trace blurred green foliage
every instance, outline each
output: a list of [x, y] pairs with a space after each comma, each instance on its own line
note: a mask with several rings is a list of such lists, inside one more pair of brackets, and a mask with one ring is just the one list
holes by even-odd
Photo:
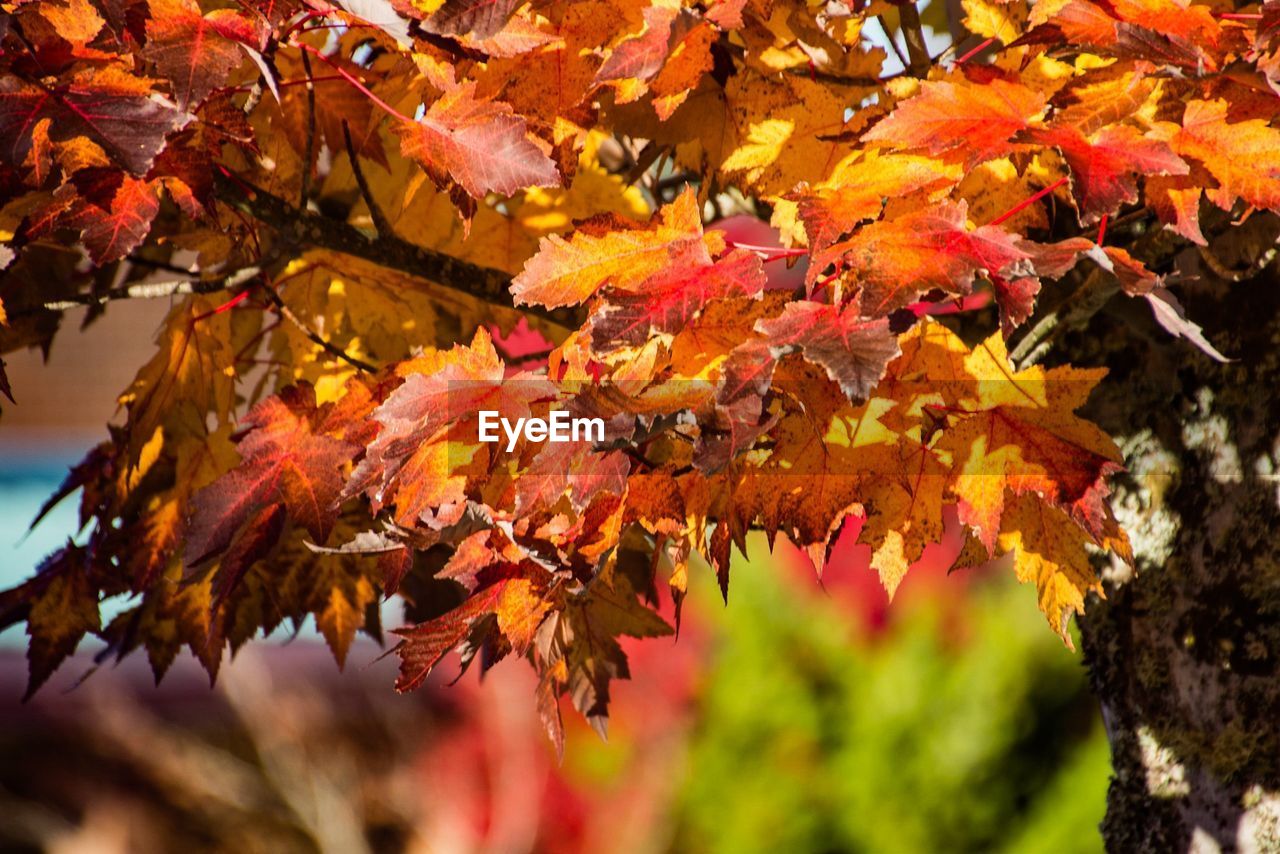
[[1110, 770], [1108, 747], [1080, 658], [1063, 647], [1027, 600], [1034, 593], [1002, 572], [964, 585], [950, 579], [893, 603], [889, 631], [860, 633], [836, 598], [801, 589], [760, 549], [755, 558], [735, 568], [729, 609], [703, 599], [695, 606], [718, 636], [688, 757], [687, 780], [679, 808], [677, 850], [748, 854], [752, 852], [1090, 852], [1102, 850], [1099, 832]]

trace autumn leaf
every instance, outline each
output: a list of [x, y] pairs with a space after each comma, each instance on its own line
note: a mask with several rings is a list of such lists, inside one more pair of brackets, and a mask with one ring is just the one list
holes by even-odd
[[619, 635], [640, 638], [669, 636], [673, 630], [664, 620], [637, 600], [633, 583], [622, 571], [615, 568], [601, 572], [582, 593], [569, 599], [564, 608], [551, 614], [538, 630], [535, 649], [543, 679], [553, 680], [549, 690], [556, 694], [567, 691], [576, 709], [604, 736], [605, 732], [612, 679], [630, 679], [629, 663], [617, 640]]
[[973, 527], [989, 550], [993, 548], [1002, 526], [1006, 489], [1018, 495], [1033, 493], [1061, 508], [1099, 540], [1119, 533], [1105, 500], [1109, 492], [1105, 477], [1120, 470], [1121, 457], [1113, 442], [1100, 429], [1075, 415], [1105, 371], [1068, 368], [1043, 369], [1037, 366], [1016, 372], [1010, 366], [1001, 336], [994, 334], [965, 357], [966, 372], [977, 381], [975, 395], [951, 415], [955, 423], [945, 428], [939, 448], [951, 454], [957, 474], [952, 488], [959, 499], [960, 520]]
[[510, 196], [528, 187], [548, 187], [560, 185], [561, 179], [553, 161], [529, 138], [525, 121], [516, 115], [502, 102], [482, 100], [476, 97], [474, 83], [452, 89], [430, 105], [420, 120], [396, 120], [392, 127], [399, 137], [404, 155], [418, 162], [439, 181], [447, 177], [455, 181], [474, 198], [481, 199], [490, 191]]
[[955, 152], [970, 166], [1007, 154], [1013, 148], [1010, 140], [1040, 114], [1045, 104], [1043, 96], [1021, 85], [996, 79], [983, 86], [966, 81], [923, 82], [920, 94], [901, 103], [884, 119], [863, 135], [863, 142], [874, 142], [901, 149], [922, 149], [934, 155]]
[[1096, 221], [1100, 216], [1117, 213], [1121, 205], [1135, 202], [1138, 196], [1137, 177], [1148, 175], [1179, 175], [1188, 173], [1188, 167], [1164, 142], [1144, 137], [1137, 129], [1126, 125], [1110, 125], [1098, 132], [1092, 140], [1073, 127], [1059, 127], [1028, 131], [1027, 138], [1058, 148], [1070, 167], [1072, 176], [1072, 193], [1083, 223]]
[[53, 673], [61, 662], [71, 655], [87, 633], [97, 631], [100, 626], [98, 594], [89, 576], [89, 556], [83, 548], [69, 544], [45, 560], [31, 580], [0, 595], [0, 625], [9, 626], [17, 616], [25, 619], [31, 642], [28, 648], [29, 679], [25, 697], [29, 699]]
[[620, 346], [641, 344], [656, 334], [678, 333], [713, 299], [753, 296], [762, 290], [766, 282], [765, 273], [758, 255], [749, 251], [735, 250], [709, 264], [670, 267], [632, 287], [609, 287], [591, 321], [592, 342], [596, 349], [606, 351]]
[[[184, 559], [189, 568], [225, 551], [240, 535], [240, 529], [256, 513], [265, 525], [271, 522], [260, 514], [274, 505], [282, 505], [291, 520], [304, 527], [315, 541], [325, 542], [337, 516], [337, 502], [345, 482], [343, 468], [358, 450], [355, 445], [323, 433], [328, 407], [317, 407], [313, 390], [307, 385], [288, 388], [279, 396], [266, 399], [251, 410], [242, 423], [246, 432], [238, 446], [243, 463], [194, 495], [192, 517], [188, 530]], [[268, 537], [258, 545], [270, 545]]]
[[794, 194], [788, 198], [799, 203], [799, 212], [812, 249], [821, 251], [863, 222], [880, 218], [885, 201], [923, 190], [939, 189], [955, 184], [957, 176], [943, 164], [933, 159], [906, 155], [881, 154], [874, 150], [854, 164], [837, 172], [828, 186]]
[[240, 45], [252, 48], [259, 47], [256, 29], [248, 19], [234, 10], [223, 9], [204, 14], [195, 0], [147, 0], [151, 16], [147, 22], [147, 44], [142, 56], [154, 64], [159, 74], [171, 82], [174, 99], [180, 109], [187, 109], [199, 103], [214, 90], [226, 85], [231, 72], [248, 57]]
[[427, 509], [461, 502], [466, 478], [455, 471], [469, 463], [480, 444], [476, 417], [480, 410], [491, 410], [512, 421], [530, 416], [530, 404], [556, 396], [556, 388], [544, 380], [525, 373], [508, 379], [488, 333], [481, 328], [470, 346], [426, 354], [404, 366], [405, 379], [369, 417], [380, 426], [377, 436], [368, 446], [366, 455], [353, 474], [345, 493], [365, 492], [378, 507], [395, 503], [400, 524], [414, 524]]
[[1084, 531], [1063, 511], [1029, 496], [1012, 499], [1004, 514], [1004, 530], [997, 536], [1001, 550], [1014, 553], [1014, 571], [1020, 581], [1033, 583], [1037, 589], [1038, 604], [1051, 626], [1069, 647], [1073, 646], [1068, 633], [1068, 620], [1072, 615], [1085, 612], [1085, 595], [1092, 593], [1102, 594], [1101, 583], [1090, 563], [1085, 546], [1088, 540]]
[[789, 304], [780, 317], [758, 321], [755, 328], [763, 334], [774, 358], [778, 358], [787, 352], [798, 350], [810, 361], [822, 367], [830, 378], [836, 381], [847, 396], [856, 403], [865, 400], [883, 375], [887, 364], [900, 353], [896, 336], [891, 333], [887, 319], [868, 320], [852, 308], [802, 302]]
[[610, 219], [584, 224], [567, 239], [554, 234], [540, 240], [538, 252], [512, 281], [511, 290], [517, 303], [542, 305], [551, 308], [582, 303], [607, 283], [623, 290], [637, 286], [649, 277], [674, 265], [710, 266], [712, 254], [723, 246], [723, 238], [716, 232], [703, 234], [696, 196], [687, 189], [646, 226], [630, 225]]
[[82, 242], [95, 263], [102, 264], [118, 260], [126, 255], [145, 239], [160, 208], [159, 187], [153, 182], [133, 178], [117, 171], [92, 169], [79, 171], [73, 179], [79, 195], [68, 210], [59, 217], [57, 225], [78, 230]]
[[621, 41], [613, 50], [596, 75], [597, 82], [632, 80], [647, 81], [653, 78], [662, 68], [671, 52], [673, 46], [696, 22], [695, 16], [686, 10], [656, 5], [647, 7], [643, 11], [645, 26], [644, 31]]
[[1270, 127], [1264, 119], [1253, 119], [1241, 122], [1228, 122], [1226, 101], [1202, 101], [1187, 102], [1180, 129], [1174, 133], [1170, 144], [1177, 153], [1201, 162], [1218, 181], [1219, 187], [1204, 189], [1208, 198], [1224, 210], [1230, 210], [1237, 197], [1258, 208], [1280, 210], [1280, 131]]
[[905, 306], [933, 287], [951, 294], [968, 294], [978, 273], [998, 274], [1008, 266], [1027, 257], [1009, 234], [997, 226], [983, 226], [970, 230], [966, 224], [966, 204], [946, 202], [909, 213], [894, 220], [877, 222], [860, 229], [853, 237], [818, 253], [807, 277], [814, 282], [828, 263], [836, 265], [837, 270], [847, 268], [850, 281], [859, 287], [860, 312], [867, 317], [878, 317]]
[[423, 26], [428, 32], [453, 36], [468, 35], [478, 39], [489, 38], [503, 28], [517, 7], [521, 5], [520, 0], [485, 0], [481, 3], [474, 0], [445, 0], [434, 13], [423, 21]]
[[233, 317], [230, 313], [216, 311], [218, 304], [212, 297], [191, 297], [176, 306], [170, 311], [158, 339], [159, 347], [154, 357], [142, 367], [128, 389], [121, 396], [118, 402], [127, 407], [131, 453], [134, 457], [181, 400], [193, 404], [202, 412], [213, 412], [219, 420], [228, 419], [233, 405], [234, 385]]
[[152, 81], [131, 74], [119, 66], [111, 65], [96, 70], [79, 72], [53, 84], [31, 84], [10, 76], [0, 77], [0, 145], [11, 163], [22, 163], [31, 149], [33, 129], [44, 119], [50, 119], [49, 134], [54, 141], [67, 142], [82, 138], [99, 146], [135, 176], [145, 173], [164, 144], [166, 134], [185, 123], [186, 118], [182, 112], [153, 97]]

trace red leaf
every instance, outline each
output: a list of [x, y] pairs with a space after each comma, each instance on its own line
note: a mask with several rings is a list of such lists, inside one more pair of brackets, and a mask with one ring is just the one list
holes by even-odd
[[116, 65], [100, 69], [80, 72], [69, 80], [47, 86], [30, 84], [11, 77], [0, 78], [0, 145], [11, 163], [23, 163], [32, 146], [32, 131], [42, 119], [50, 118], [49, 135], [54, 141], [65, 142], [82, 135], [101, 146], [112, 159], [136, 175], [144, 174], [165, 143], [165, 135], [185, 122], [185, 114], [153, 96], [149, 81], [131, 74]]
[[1009, 141], [1017, 132], [1027, 128], [1028, 122], [1042, 110], [1045, 100], [1041, 94], [1018, 84], [993, 78], [987, 85], [968, 82], [924, 82], [920, 94], [898, 105], [894, 111], [863, 136], [864, 142], [877, 142], [902, 149], [924, 149], [935, 155], [955, 149], [965, 153], [966, 162], [971, 166], [1007, 153], [1013, 148]]
[[620, 346], [641, 344], [656, 333], [675, 333], [682, 329], [713, 299], [738, 296], [749, 297], [761, 292], [767, 279], [759, 255], [743, 250], [735, 250], [709, 265], [673, 266], [646, 280], [634, 289], [611, 288], [606, 292], [603, 302], [591, 319], [592, 344], [598, 350], [615, 349]]
[[[557, 389], [545, 379], [526, 373], [504, 380], [505, 368], [494, 349], [487, 331], [480, 329], [470, 347], [460, 346], [446, 352], [435, 352], [408, 364], [406, 380], [372, 413], [371, 419], [381, 426], [376, 439], [369, 444], [365, 458], [351, 476], [346, 493], [367, 492], [376, 508], [396, 502], [398, 519], [406, 525], [415, 521], [422, 511], [434, 505], [448, 479], [451, 457], [447, 432], [452, 425], [474, 420], [479, 410], [493, 410], [512, 420], [530, 416], [530, 402], [554, 397]], [[477, 439], [477, 431], [470, 431], [467, 438], [473, 444]]]
[[133, 178], [115, 170], [95, 170], [78, 172], [73, 180], [81, 195], [69, 210], [59, 218], [58, 225], [79, 230], [81, 240], [94, 263], [100, 265], [122, 258], [144, 240], [159, 209], [158, 186], [153, 182]]
[[844, 308], [812, 302], [790, 303], [780, 317], [759, 321], [755, 328], [765, 335], [774, 359], [791, 350], [799, 350], [807, 360], [822, 367], [852, 401], [864, 400], [882, 377], [889, 362], [900, 353], [897, 338], [890, 330], [887, 318], [868, 320], [850, 306]]
[[642, 33], [625, 39], [617, 45], [596, 74], [596, 82], [631, 79], [647, 81], [661, 70], [674, 46], [684, 34], [696, 24], [696, 18], [686, 10], [657, 6], [648, 6], [643, 12], [646, 28]]
[[443, 657], [465, 639], [475, 620], [493, 611], [508, 580], [503, 580], [477, 593], [455, 609], [438, 618], [412, 627], [393, 631], [404, 639], [395, 649], [402, 662], [394, 688], [399, 692], [408, 692], [420, 687]]
[[1182, 175], [1188, 172], [1188, 165], [1170, 149], [1166, 143], [1144, 137], [1137, 129], [1124, 125], [1108, 125], [1088, 139], [1077, 128], [1063, 127], [1030, 130], [1026, 135], [1028, 139], [1059, 148], [1072, 173], [1072, 191], [1082, 223], [1096, 222], [1103, 214], [1114, 214], [1122, 204], [1135, 202], [1138, 198], [1137, 175]]
[[474, 198], [481, 199], [490, 191], [509, 196], [528, 187], [552, 187], [561, 183], [555, 164], [528, 136], [525, 121], [503, 103], [476, 99], [474, 83], [467, 83], [447, 93], [431, 105], [421, 119], [416, 121], [399, 120], [392, 127], [400, 138], [404, 155], [415, 160], [440, 182], [448, 175]]
[[1013, 236], [998, 227], [982, 226], [971, 231], [966, 228], [966, 203], [944, 202], [885, 222], [877, 222], [865, 227], [850, 239], [833, 245], [826, 251], [818, 254], [809, 274], [810, 281], [816, 279], [822, 269], [832, 263], [849, 269], [850, 280], [861, 286], [861, 313], [869, 317], [885, 315], [916, 300], [921, 293], [935, 288], [953, 294], [969, 294], [975, 276], [982, 271], [998, 274], [1011, 264], [1026, 258], [1027, 254], [1016, 246]]
[[232, 10], [215, 10], [204, 16], [195, 0], [148, 0], [151, 16], [147, 23], [147, 43], [142, 55], [155, 64], [157, 71], [171, 82], [174, 99], [182, 110], [199, 103], [211, 92], [226, 85], [229, 75], [247, 56], [237, 42], [257, 48], [257, 33], [249, 21]]
[[291, 519], [305, 527], [315, 541], [324, 543], [335, 520], [344, 481], [342, 469], [359, 447], [319, 432], [329, 411], [324, 407], [317, 409], [313, 388], [305, 384], [284, 389], [281, 394], [258, 403], [244, 419], [249, 430], [240, 442], [241, 464], [195, 494], [192, 500], [193, 514], [188, 530], [184, 561], [189, 568], [223, 552], [232, 545], [245, 522], [267, 505], [282, 504]]

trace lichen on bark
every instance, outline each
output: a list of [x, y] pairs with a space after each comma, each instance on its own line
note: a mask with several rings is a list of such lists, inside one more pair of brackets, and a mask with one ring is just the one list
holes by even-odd
[[[1064, 337], [1061, 350], [1074, 364], [1106, 364], [1113, 379], [1092, 403], [1092, 416], [1121, 441], [1129, 473], [1118, 482], [1113, 503], [1134, 542], [1138, 568], [1102, 567], [1106, 597], [1092, 601], [1081, 623], [1085, 659], [1112, 743], [1114, 772], [1102, 834], [1110, 851], [1280, 851], [1280, 277], [1273, 266], [1248, 282], [1228, 283], [1182, 257], [1183, 297], [1191, 317], [1210, 331], [1216, 344], [1236, 361], [1221, 365], [1180, 342], [1171, 342], [1130, 304], [1112, 306], [1085, 330]], [[1275, 221], [1262, 223], [1275, 240]]]

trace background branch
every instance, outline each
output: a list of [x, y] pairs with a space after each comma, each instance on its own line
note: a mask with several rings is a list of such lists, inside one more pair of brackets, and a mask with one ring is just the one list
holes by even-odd
[[375, 366], [356, 357], [349, 355], [346, 351], [323, 338], [294, 313], [275, 289], [271, 285], [264, 281], [263, 290], [269, 302], [276, 308], [280, 315], [296, 327], [310, 340], [331, 355], [361, 370], [372, 373], [378, 370]]
[[341, 122], [345, 146], [358, 187], [369, 211], [375, 229], [380, 238], [394, 238], [395, 234], [391, 225], [374, 196], [359, 162], [359, 158], [351, 137], [348, 123], [345, 119]]
[[512, 277], [504, 271], [474, 264], [437, 251], [418, 246], [393, 235], [381, 235], [374, 240], [346, 222], [296, 208], [268, 191], [248, 185], [243, 180], [218, 177], [215, 187], [219, 198], [274, 229], [280, 241], [295, 251], [311, 247], [322, 248], [364, 259], [385, 267], [430, 281], [493, 305], [522, 312], [570, 328], [578, 326], [577, 309], [547, 309], [531, 306], [515, 306], [509, 288]]
[[17, 309], [11, 313], [18, 316], [46, 311], [65, 311], [77, 307], [99, 305], [112, 301], [127, 299], [152, 299], [195, 294], [206, 294], [236, 288], [250, 281], [262, 272], [262, 266], [256, 265], [237, 270], [224, 276], [206, 279], [188, 279], [138, 283], [98, 292], [72, 296], [56, 301], [50, 301], [34, 307]]
[[908, 2], [899, 7], [901, 27], [907, 46], [910, 62], [910, 67], [913, 77], [925, 78], [932, 63], [923, 32], [923, 27], [918, 10], [914, 3]]

